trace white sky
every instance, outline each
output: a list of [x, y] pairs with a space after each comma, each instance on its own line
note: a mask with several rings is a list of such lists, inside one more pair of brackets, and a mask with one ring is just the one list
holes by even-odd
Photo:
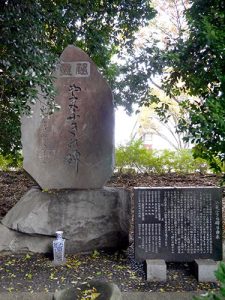
[[137, 119], [137, 116], [134, 112], [131, 116], [127, 115], [122, 107], [118, 107], [115, 111], [115, 142], [116, 146], [123, 144], [123, 146], [126, 142], [130, 141], [132, 131], [134, 126]]
[[[166, 0], [157, 0], [153, 2], [158, 12], [157, 16], [152, 21], [154, 24], [141, 29], [137, 35], [137, 43], [140, 47], [142, 43], [144, 43], [146, 38], [149, 37], [150, 32], [156, 32], [156, 34], [161, 36], [161, 40], [163, 40], [163, 36], [162, 31], [158, 27], [162, 27], [167, 30], [170, 29], [171, 36], [176, 35], [177, 26], [174, 27], [174, 20], [176, 20], [176, 14], [177, 4], [180, 11], [180, 17], [181, 17], [180, 21], [184, 22], [182, 15], [183, 5], [183, 1], [174, 2], [176, 3], [171, 6], [171, 3]], [[131, 138], [131, 134], [138, 116], [134, 112], [131, 116], [127, 115], [122, 107], [117, 108], [115, 111], [115, 142], [116, 146], [127, 143]], [[187, 6], [188, 1], [184, 1]], [[118, 56], [114, 58], [118, 61]], [[185, 28], [185, 24], [181, 25]], [[165, 45], [163, 42], [163, 48]]]

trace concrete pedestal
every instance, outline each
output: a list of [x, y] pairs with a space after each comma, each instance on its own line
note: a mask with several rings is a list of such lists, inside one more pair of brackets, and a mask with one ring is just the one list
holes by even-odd
[[147, 281], [166, 281], [167, 278], [166, 273], [166, 264], [164, 260], [158, 259], [154, 259], [156, 260], [150, 259], [152, 260], [146, 260], [146, 269]]
[[197, 259], [194, 261], [194, 265], [195, 275], [196, 277], [199, 282], [216, 282], [215, 272], [217, 268], [217, 262], [214, 261], [210, 259]]

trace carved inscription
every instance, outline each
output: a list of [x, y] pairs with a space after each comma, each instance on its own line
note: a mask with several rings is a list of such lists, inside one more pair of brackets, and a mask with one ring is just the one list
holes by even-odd
[[76, 75], [87, 76], [89, 76], [90, 64], [86, 62], [79, 62], [81, 63], [77, 63], [76, 68]]
[[42, 164], [43, 163], [46, 161], [47, 157], [47, 143], [46, 136], [47, 124], [47, 120], [45, 119], [43, 119], [41, 125], [40, 129], [40, 133], [39, 134], [41, 139], [40, 142], [41, 147], [38, 154], [39, 158]]
[[84, 61], [80, 61], [78, 62], [62, 62], [58, 65], [57, 70], [59, 77], [89, 77], [90, 75], [90, 62]]
[[72, 65], [69, 63], [62, 63], [59, 68], [60, 70], [60, 75], [63, 76], [63, 75], [68, 76], [72, 76]]
[[144, 260], [148, 258], [162, 258], [169, 261], [190, 261], [199, 258], [212, 258], [216, 260], [222, 256], [221, 207], [221, 191], [217, 188], [166, 188], [162, 189], [158, 188], [152, 189], [135, 189], [135, 257], [139, 260]]
[[56, 150], [55, 149], [51, 149], [50, 150], [47, 136], [48, 126], [48, 117], [45, 117], [42, 121], [39, 133], [40, 139], [40, 144], [41, 146], [38, 155], [40, 162], [43, 164], [47, 163], [50, 160], [55, 156], [56, 152]]
[[68, 153], [66, 157], [65, 156], [65, 160], [69, 165], [74, 164], [77, 172], [79, 171], [80, 154], [77, 136], [78, 128], [78, 124], [77, 122], [80, 117], [78, 104], [79, 98], [78, 96], [81, 91], [81, 88], [75, 84], [71, 84], [69, 87], [69, 114], [67, 118], [67, 122], [69, 123], [69, 134], [70, 136], [68, 146]]

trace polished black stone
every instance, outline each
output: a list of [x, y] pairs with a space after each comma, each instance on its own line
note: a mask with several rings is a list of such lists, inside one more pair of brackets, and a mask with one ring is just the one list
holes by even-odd
[[143, 261], [147, 259], [163, 259], [169, 262], [185, 262], [194, 261], [194, 259], [207, 259], [222, 260], [222, 192], [220, 188], [208, 187], [188, 187], [166, 188], [135, 188], [135, 259], [139, 261]]

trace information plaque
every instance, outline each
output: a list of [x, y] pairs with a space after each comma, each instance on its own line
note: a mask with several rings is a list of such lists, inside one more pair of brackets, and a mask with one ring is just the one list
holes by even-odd
[[189, 262], [198, 259], [212, 259], [217, 261], [222, 260], [222, 192], [220, 188], [210, 187], [181, 187], [174, 188], [168, 187], [162, 188], [155, 187], [153, 188], [134, 188], [135, 198], [135, 259], [138, 261], [144, 261], [147, 259], [163, 259], [169, 262]]

